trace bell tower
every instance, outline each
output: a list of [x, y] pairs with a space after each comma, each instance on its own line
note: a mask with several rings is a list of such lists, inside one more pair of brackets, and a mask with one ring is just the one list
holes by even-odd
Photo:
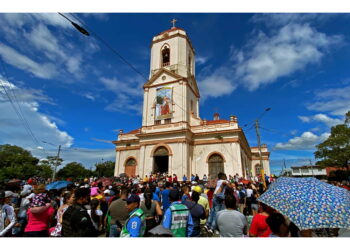
[[195, 52], [189, 39], [185, 31], [181, 28], [175, 27], [176, 20], [172, 19], [173, 27], [169, 30], [162, 32], [153, 38], [151, 48], [150, 78], [155, 74], [161, 69], [164, 68], [171, 71], [184, 77], [189, 77], [195, 75], [195, 66], [194, 62], [195, 56]]
[[164, 31], [153, 37], [151, 45], [150, 71], [149, 80], [144, 86], [143, 120], [142, 125], [146, 127], [157, 125], [176, 123], [183, 123], [187, 125], [193, 124], [195, 118], [199, 121], [199, 90], [195, 78], [195, 52], [189, 38], [184, 30], [175, 26], [176, 20], [173, 18], [171, 29]]

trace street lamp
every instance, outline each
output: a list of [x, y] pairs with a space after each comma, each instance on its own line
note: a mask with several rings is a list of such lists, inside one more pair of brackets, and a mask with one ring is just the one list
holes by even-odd
[[65, 18], [66, 19], [81, 33], [87, 36], [91, 35], [89, 33], [89, 32], [82, 27], [76, 23], [72, 21], [67, 17], [61, 13], [58, 12], [58, 14]]

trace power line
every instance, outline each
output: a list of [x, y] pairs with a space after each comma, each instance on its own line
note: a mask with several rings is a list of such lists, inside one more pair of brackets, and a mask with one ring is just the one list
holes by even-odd
[[[13, 100], [2, 81], [1, 79], [0, 81], [1, 85], [16, 114], [27, 132], [33, 141], [36, 145], [41, 147], [40, 143], [39, 142], [35, 136], [27, 120], [23, 114], [23, 112], [19, 103], [16, 95], [14, 90], [10, 88], [9, 88], [11, 92], [18, 107], [18, 110], [16, 107]], [[2, 60], [0, 60], [4, 73], [4, 77], [8, 84], [9, 83], [11, 82], [8, 79], [7, 72], [4, 64]], [[46, 152], [44, 148], [43, 148], [45, 152]]]
[[[148, 81], [147, 77], [145, 77], [143, 73], [142, 73], [134, 66], [129, 62], [117, 51], [111, 46], [109, 45], [107, 41], [106, 41], [90, 28], [85, 22], [80, 19], [77, 15], [70, 13], [70, 15], [71, 15], [75, 18], [82, 24], [101, 42], [116, 55], [127, 65], [138, 74], [147, 81]], [[59, 14], [68, 20], [72, 23], [74, 23], [68, 18], [61, 13], [57, 13]], [[73, 24], [75, 28], [76, 27], [77, 29], [77, 27]]]

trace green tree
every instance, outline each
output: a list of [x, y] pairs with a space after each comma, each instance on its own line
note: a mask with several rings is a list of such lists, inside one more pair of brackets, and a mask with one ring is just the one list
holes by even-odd
[[39, 175], [40, 171], [38, 171], [38, 165], [39, 159], [32, 156], [30, 152], [20, 147], [13, 145], [6, 144], [4, 145], [0, 145], [0, 178], [1, 180], [14, 178], [25, 179], [35, 176]]
[[46, 179], [49, 178], [51, 178], [53, 173], [53, 169], [50, 164], [47, 164], [49, 163], [45, 160], [41, 160], [43, 161], [40, 161], [37, 167], [38, 175], [39, 176], [40, 176]]
[[112, 177], [114, 176], [115, 162], [111, 161], [105, 161], [107, 162], [99, 163], [95, 164], [96, 169], [93, 174], [99, 177]]
[[90, 171], [84, 167], [81, 163], [76, 162], [73, 162], [66, 164], [64, 167], [57, 172], [57, 177], [66, 179], [67, 178], [77, 179], [89, 177], [89, 176], [91, 173], [91, 171]]
[[62, 164], [63, 160], [62, 158], [58, 158], [58, 160], [56, 156], [47, 156], [47, 158], [46, 159], [41, 161], [41, 163], [51, 166], [51, 167], [53, 170], [56, 164], [56, 160], [57, 162], [57, 167], [58, 167]]
[[13, 145], [6, 144], [4, 145], [0, 145], [0, 169], [4, 168], [5, 167], [9, 167], [17, 165], [36, 165], [39, 161], [40, 160], [32, 156], [30, 152], [20, 147]]
[[333, 166], [344, 167], [349, 171], [350, 159], [350, 129], [349, 125], [350, 121], [350, 111], [345, 114], [345, 120], [344, 124], [340, 124], [332, 127], [331, 130], [331, 135], [323, 142], [316, 146], [317, 150], [314, 154], [316, 159], [321, 159], [316, 164], [323, 166]]

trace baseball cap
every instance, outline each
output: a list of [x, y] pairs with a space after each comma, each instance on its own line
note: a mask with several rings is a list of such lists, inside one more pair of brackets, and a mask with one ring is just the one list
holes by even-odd
[[193, 189], [193, 191], [200, 193], [202, 192], [202, 190], [200, 186], [195, 186]]
[[136, 202], [138, 202], [136, 203], [140, 202], [140, 198], [139, 196], [135, 194], [131, 194], [127, 199], [127, 204], [133, 203]]

